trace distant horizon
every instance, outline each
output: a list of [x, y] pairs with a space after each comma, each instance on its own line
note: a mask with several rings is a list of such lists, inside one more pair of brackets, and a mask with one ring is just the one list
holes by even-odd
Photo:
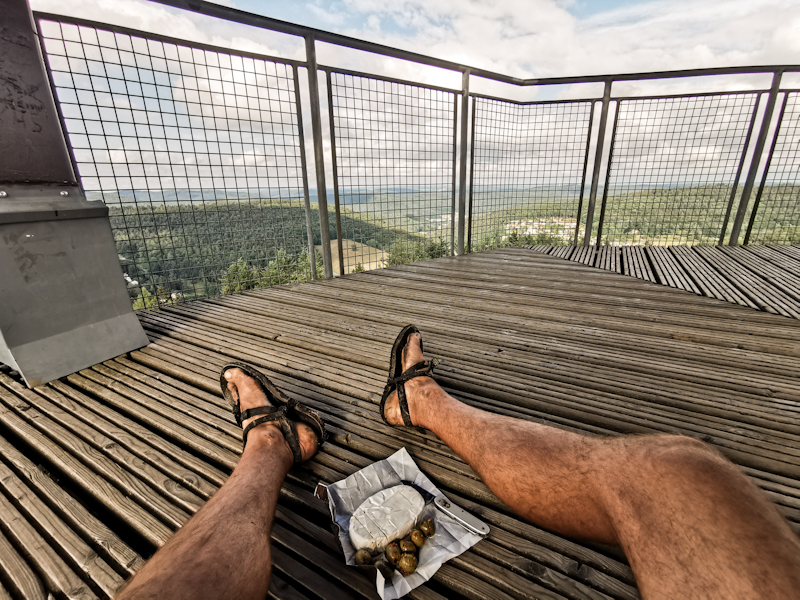
[[[169, 190], [126, 189], [108, 190], [85, 190], [86, 197], [95, 196], [100, 201], [104, 195], [115, 194], [122, 198], [131, 197], [135, 200], [152, 200], [154, 196], [165, 196], [164, 200], [177, 202], [197, 200], [285, 200], [304, 199], [304, 191], [300, 188], [284, 188], [280, 190], [271, 190], [264, 188], [178, 188]], [[460, 188], [392, 187], [364, 188], [339, 195], [340, 203], [347, 204], [360, 204], [370, 202], [346, 202], [352, 198], [390, 193], [399, 195], [422, 193], [458, 193]], [[474, 186], [472, 191], [478, 191], [482, 194], [493, 192], [522, 192], [536, 190], [551, 190], [556, 189], [579, 192], [581, 186], [569, 184], [545, 184], [533, 186], [499, 186], [492, 188], [481, 186]], [[636, 184], [612, 184], [611, 188], [629, 190], [697, 188], [722, 186], [730, 188], [734, 184], [725, 182], [689, 183], [680, 183], [640, 185]], [[331, 206], [334, 201], [336, 191], [332, 188], [327, 188], [325, 192]], [[309, 199], [318, 197], [317, 189], [309, 188]], [[591, 186], [587, 184], [583, 188], [584, 194], [590, 193]], [[785, 183], [766, 187], [792, 186], [796, 184]], [[285, 192], [296, 189], [299, 193], [287, 196]], [[598, 187], [598, 194], [606, 188], [601, 183]], [[204, 197], [225, 194], [227, 197]], [[740, 181], [736, 188], [743, 188], [744, 184]], [[190, 196], [183, 198], [176, 198], [180, 195]]]

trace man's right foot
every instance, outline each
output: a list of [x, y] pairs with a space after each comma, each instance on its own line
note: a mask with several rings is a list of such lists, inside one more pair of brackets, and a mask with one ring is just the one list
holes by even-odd
[[[424, 410], [423, 406], [430, 397], [434, 394], [442, 392], [441, 387], [429, 376], [419, 376], [404, 382], [406, 398], [412, 423], [424, 427]], [[402, 351], [402, 366], [403, 372], [420, 362], [425, 360], [421, 348], [421, 338], [419, 333], [413, 333], [408, 336], [405, 346]], [[385, 417], [390, 424], [396, 426], [404, 426], [399, 404], [399, 399], [397, 391], [393, 391], [386, 401], [384, 411]]]
[[[234, 398], [238, 397], [242, 411], [262, 406], [271, 406], [266, 395], [258, 382], [252, 377], [238, 368], [230, 368], [225, 373], [228, 389]], [[256, 445], [259, 438], [271, 441], [278, 439], [285, 447], [290, 458], [293, 456], [291, 449], [285, 439], [280, 424], [276, 421], [262, 423], [249, 431], [247, 448]], [[305, 423], [296, 423], [297, 437], [303, 461], [307, 460], [315, 455], [318, 447], [317, 437], [313, 430]], [[252, 421], [260, 417], [256, 416], [246, 420], [242, 424], [243, 430]]]

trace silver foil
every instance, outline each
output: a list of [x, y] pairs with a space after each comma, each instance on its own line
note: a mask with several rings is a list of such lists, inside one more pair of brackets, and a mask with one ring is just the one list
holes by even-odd
[[[357, 549], [350, 544], [349, 529], [351, 515], [368, 498], [383, 489], [410, 482], [429, 493], [433, 497], [444, 497], [442, 493], [420, 470], [406, 449], [402, 448], [388, 458], [374, 463], [327, 487], [328, 501], [332, 518], [339, 530], [339, 538], [348, 565], [355, 565], [354, 556]], [[378, 570], [376, 579], [377, 592], [383, 600], [393, 600], [401, 597], [431, 578], [444, 562], [462, 553], [483, 538], [469, 532], [455, 520], [436, 509], [431, 499], [426, 504], [420, 517], [420, 522], [430, 518], [434, 521], [436, 533], [419, 549], [418, 569], [406, 578], [396, 570], [391, 580], [385, 580]]]

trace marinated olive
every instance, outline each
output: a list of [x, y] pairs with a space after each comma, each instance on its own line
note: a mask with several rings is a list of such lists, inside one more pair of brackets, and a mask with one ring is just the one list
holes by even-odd
[[412, 574], [416, 570], [418, 563], [416, 555], [412, 553], [404, 553], [398, 562], [397, 569], [405, 576]]
[[385, 555], [388, 562], [392, 565], [396, 565], [398, 561], [402, 554], [402, 552], [397, 542], [392, 542], [386, 547], [385, 551]]
[[426, 537], [430, 537], [434, 535], [435, 531], [434, 523], [430, 518], [421, 524], [419, 528]]
[[393, 569], [384, 560], [378, 559], [374, 562], [374, 565], [382, 575], [385, 579], [390, 580], [393, 576]]
[[372, 556], [369, 551], [365, 549], [361, 549], [356, 552], [354, 559], [356, 565], [370, 565], [372, 562]]
[[411, 553], [415, 552], [417, 547], [411, 539], [407, 538], [403, 538], [399, 543], [400, 550], [404, 553]]
[[410, 534], [410, 538], [417, 548], [421, 547], [425, 543], [425, 538], [421, 530], [415, 528]]

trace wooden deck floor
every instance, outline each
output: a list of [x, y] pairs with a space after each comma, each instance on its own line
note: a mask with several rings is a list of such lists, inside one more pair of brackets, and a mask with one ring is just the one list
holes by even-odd
[[327, 526], [326, 507], [311, 495], [317, 481], [334, 481], [405, 446], [425, 472], [457, 503], [481, 516], [493, 529], [488, 539], [444, 566], [430, 583], [409, 596], [418, 599], [638, 598], [631, 570], [619, 555], [559, 537], [514, 517], [467, 467], [432, 435], [387, 428], [376, 413], [392, 342], [400, 327], [412, 321], [424, 332], [427, 354], [440, 358], [439, 381], [453, 395], [484, 409], [591, 434], [678, 432], [707, 441], [743, 468], [800, 533], [800, 322], [522, 249], [506, 249], [355, 274], [337, 279], [266, 289], [139, 314], [151, 345], [29, 392], [6, 370], [0, 373], [0, 597], [46, 598], [48, 591], [74, 598], [106, 597], [214, 493], [237, 463], [241, 438], [218, 391], [218, 368], [233, 358], [267, 370], [278, 386], [321, 411], [333, 439], [313, 461], [292, 471], [282, 491], [273, 535], [274, 561], [272, 598], [377, 598], [373, 582], [342, 564]]
[[528, 248], [556, 257], [684, 290], [705, 296], [793, 318], [800, 318], [800, 246], [691, 246], [661, 247], [663, 246], [585, 247], [541, 245]]

